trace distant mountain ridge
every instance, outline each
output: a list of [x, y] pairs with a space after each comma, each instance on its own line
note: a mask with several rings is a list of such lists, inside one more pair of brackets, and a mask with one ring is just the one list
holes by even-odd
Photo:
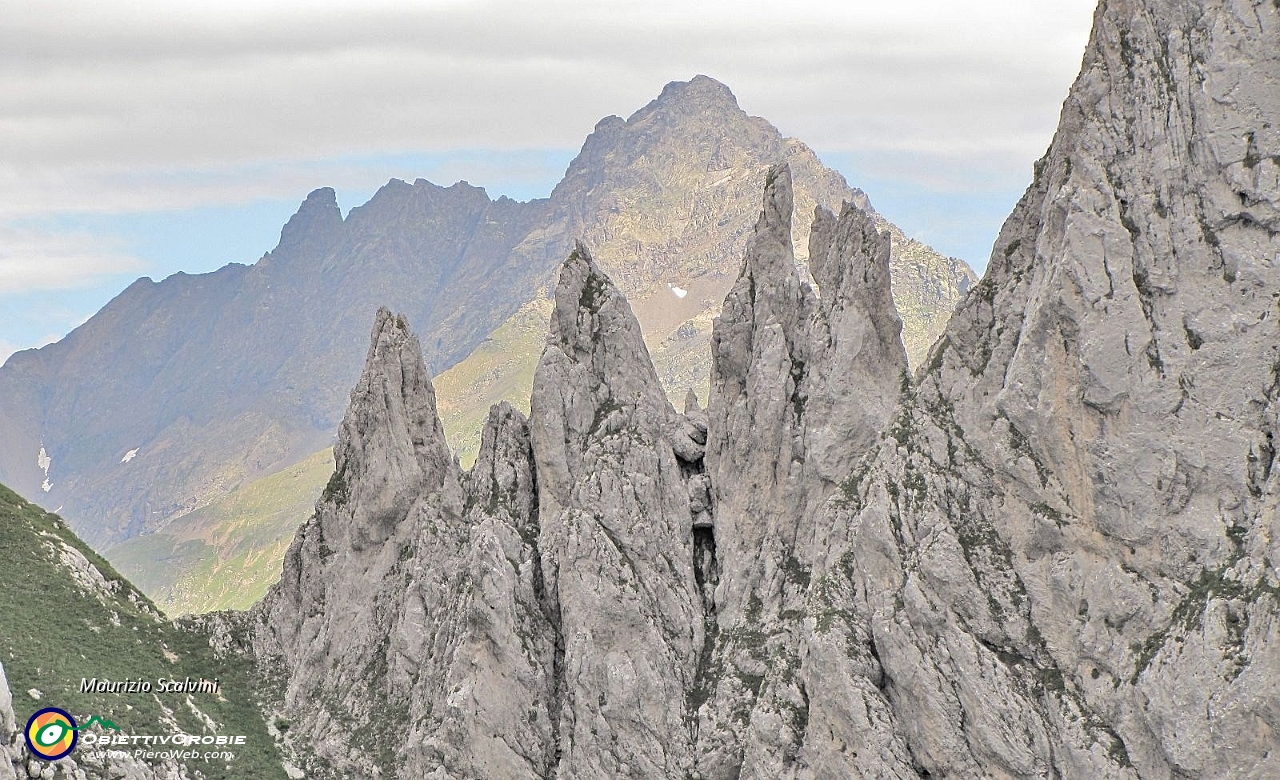
[[[647, 336], [661, 340], [682, 332], [693, 337], [673, 342], [671, 382], [682, 383], [707, 365], [684, 358], [707, 347], [709, 317], [732, 281], [752, 223], [755, 201], [766, 166], [785, 160], [795, 173], [797, 209], [807, 212], [848, 199], [865, 206], [867, 197], [820, 163], [808, 148], [740, 109], [728, 88], [706, 76], [668, 85], [659, 97], [626, 120], [612, 116], [599, 123], [549, 198], [520, 203], [460, 182], [448, 187], [394, 180], [343, 219], [332, 189], [316, 189], [283, 228], [279, 245], [251, 267], [233, 264], [209, 274], [138, 280], [70, 336], [43, 349], [15, 354], [0, 371], [0, 478], [67, 516], [86, 539], [102, 548], [157, 530], [258, 476], [272, 474], [330, 446], [351, 385], [359, 373], [369, 315], [382, 304], [403, 312], [422, 338], [428, 369], [434, 374], [460, 362], [522, 307], [546, 293], [553, 270], [576, 238], [583, 237], [634, 303]], [[975, 278], [966, 266], [902, 239], [929, 261], [910, 272], [925, 279], [902, 284], [904, 295], [935, 290], [918, 338], [931, 341], [955, 301]], [[802, 219], [794, 239], [804, 248], [809, 220]]]

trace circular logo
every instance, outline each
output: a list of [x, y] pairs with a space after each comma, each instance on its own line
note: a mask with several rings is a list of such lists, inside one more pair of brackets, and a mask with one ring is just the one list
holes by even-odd
[[44, 708], [32, 715], [27, 724], [25, 735], [27, 747], [35, 757], [48, 761], [56, 761], [71, 753], [77, 742], [76, 722], [68, 712], [57, 708]]

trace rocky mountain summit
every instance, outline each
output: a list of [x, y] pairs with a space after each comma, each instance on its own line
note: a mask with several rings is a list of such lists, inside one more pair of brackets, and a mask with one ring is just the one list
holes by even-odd
[[[0, 480], [66, 515], [86, 539], [104, 549], [168, 527], [256, 479], [277, 473], [332, 446], [348, 389], [358, 377], [369, 313], [384, 304], [402, 312], [423, 337], [428, 367], [435, 375], [462, 361], [529, 306], [543, 319], [528, 334], [543, 333], [554, 269], [581, 237], [636, 304], [648, 338], [657, 345], [664, 376], [678, 392], [706, 381], [710, 319], [727, 290], [748, 237], [764, 172], [777, 159], [791, 162], [802, 208], [867, 200], [802, 144], [742, 110], [727, 86], [702, 76], [668, 85], [659, 97], [626, 119], [610, 116], [598, 124], [549, 197], [521, 203], [461, 182], [449, 186], [393, 180], [344, 218], [331, 188], [313, 191], [282, 230], [279, 245], [252, 266], [233, 264], [211, 274], [139, 280], [68, 337], [49, 347], [15, 354], [0, 371]], [[897, 279], [917, 351], [921, 356], [974, 276], [961, 261], [946, 258], [896, 232], [902, 260]], [[524, 404], [529, 388], [504, 392], [509, 376], [531, 376], [540, 348], [540, 334], [527, 345], [512, 345], [502, 360], [467, 370], [443, 415], [472, 458], [489, 404], [507, 397]], [[173, 548], [212, 543], [231, 534], [207, 513], [173, 532]], [[797, 225], [797, 240], [805, 247], [808, 220]], [[174, 548], [155, 555], [184, 561]]]
[[1272, 778], [1280, 761], [1280, 587], [1274, 435], [1278, 420], [1280, 253], [1280, 7], [1273, 3], [1105, 0], [1053, 144], [999, 239], [987, 277], [967, 296], [921, 369], [909, 375], [890, 285], [890, 237], [856, 204], [817, 213], [808, 236], [809, 282], [793, 251], [793, 181], [785, 164], [767, 173], [761, 213], [711, 336], [713, 363], [707, 407], [671, 408], [625, 295], [581, 244], [562, 266], [528, 419], [504, 404], [491, 411], [476, 466], [464, 473], [450, 456], [419, 347], [404, 320], [382, 311], [338, 441], [336, 475], [288, 554], [283, 580], [248, 617], [256, 655], [285, 681], [279, 707], [298, 718], [287, 739], [315, 748], [311, 776], [577, 778]]
[[[1280, 765], [1279, 486], [1274, 439], [1280, 412], [1280, 6], [1273, 2], [1104, 0], [1056, 137], [997, 243], [988, 275], [964, 299], [922, 366], [910, 372], [892, 289], [892, 236], [854, 201], [835, 212], [814, 208], [803, 266], [795, 255], [796, 188], [786, 163], [765, 172], [761, 208], [711, 335], [710, 396], [672, 407], [628, 297], [583, 242], [562, 262], [527, 417], [507, 403], [491, 407], [475, 465], [464, 471], [449, 448], [423, 349], [406, 318], [381, 309], [335, 445], [335, 473], [287, 553], [282, 579], [253, 610], [169, 625], [137, 594], [111, 639], [147, 629], [175, 645], [194, 635], [206, 661], [253, 672], [272, 743], [261, 761], [313, 778], [982, 778], [1269, 780]], [[55, 561], [61, 521], [0, 492], [1, 532], [25, 545], [32, 561]], [[76, 588], [90, 624], [100, 625], [94, 581], [41, 563], [39, 589]], [[0, 638], [34, 647], [47, 636], [3, 611]], [[4, 660], [9, 677], [64, 674], [12, 650]], [[8, 689], [0, 684], [0, 744], [12, 742]], [[0, 584], [17, 593], [17, 568], [0, 570]], [[222, 717], [257, 723], [229, 701]]]

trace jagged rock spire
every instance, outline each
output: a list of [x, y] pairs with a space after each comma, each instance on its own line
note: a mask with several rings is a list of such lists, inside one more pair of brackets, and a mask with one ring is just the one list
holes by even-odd
[[282, 229], [278, 246], [269, 254], [272, 261], [287, 262], [309, 258], [315, 261], [323, 259], [324, 255], [339, 238], [343, 224], [341, 211], [337, 203], [335, 190], [325, 187], [312, 191]]
[[[761, 213], [738, 279], [715, 323], [707, 466], [722, 503], [742, 510], [728, 513], [743, 525], [731, 533], [744, 556], [752, 557], [766, 535], [780, 532], [794, 547], [799, 531], [857, 459], [864, 455], [886, 425], [899, 396], [907, 364], [889, 280], [889, 236], [879, 233], [870, 214], [848, 203], [838, 218], [819, 207], [809, 243], [814, 275], [823, 293], [821, 299], [801, 277], [791, 248], [791, 181], [788, 166], [780, 164], [769, 172]], [[777, 518], [782, 504], [793, 508], [787, 518]], [[801, 547], [812, 540], [806, 531]]]
[[694, 573], [690, 492], [672, 440], [688, 436], [661, 388], [629, 305], [580, 244], [564, 263], [556, 290], [551, 336], [536, 373], [532, 401], [532, 435], [539, 487], [540, 549], [548, 590], [559, 605], [563, 710], [559, 716], [560, 777], [683, 777], [693, 766], [685, 695], [692, 684], [702, 643], [702, 610]]
[[572, 472], [568, 465], [588, 443], [588, 437], [609, 435], [631, 427], [665, 435], [675, 427], [675, 414], [658, 380], [639, 325], [625, 297], [593, 260], [589, 251], [580, 241], [562, 266], [554, 295], [555, 302], [548, 345], [539, 364], [531, 405], [535, 431], [551, 427], [564, 431], [566, 438], [552, 450], [540, 452], [540, 486], [544, 492], [543, 509], [554, 515], [556, 509], [546, 501], [568, 501], [569, 487], [582, 475]]
[[[798, 711], [807, 694], [795, 675], [801, 652], [791, 621], [801, 613], [814, 566], [827, 556], [819, 509], [857, 460], [871, 451], [899, 399], [907, 364], [889, 283], [889, 235], [879, 233], [870, 214], [847, 203], [839, 218], [819, 208], [810, 237], [810, 263], [822, 293], [821, 299], [801, 277], [792, 251], [792, 203], [790, 171], [782, 164], [769, 172], [760, 216], [739, 276], [715, 325], [706, 461], [715, 512], [715, 540], [722, 585], [715, 593], [718, 662], [735, 673], [705, 682], [714, 692], [703, 714], [701, 754], [712, 774], [735, 772], [749, 765], [764, 773], [804, 736], [792, 728], [766, 736], [760, 729], [783, 711]], [[760, 717], [741, 729], [729, 714], [758, 708]], [[783, 673], [769, 658], [783, 658], [790, 671]], [[760, 678], [764, 684], [753, 688], [737, 681]]]
[[459, 479], [437, 412], [435, 396], [417, 337], [412, 334], [405, 319], [384, 308], [378, 311], [363, 374], [352, 392], [351, 401], [340, 428], [334, 452], [338, 479], [348, 487], [347, 501], [361, 508], [366, 517], [372, 541], [405, 516], [414, 498], [424, 491], [440, 489], [446, 481]]
[[[389, 773], [387, 744], [404, 740], [402, 725], [386, 723], [386, 712], [403, 710], [422, 693], [407, 682], [423, 669], [431, 669], [433, 682], [444, 678], [440, 660], [429, 662], [430, 648], [440, 646], [465, 605], [458, 600], [458, 583], [466, 578], [464, 503], [461, 474], [447, 447], [418, 341], [403, 318], [381, 308], [376, 315], [364, 371], [354, 390], [335, 445], [336, 469], [310, 520], [300, 528], [285, 559], [281, 580], [256, 608], [262, 623], [254, 644], [259, 655], [291, 670], [282, 706], [293, 715], [295, 738], [304, 739], [328, 765], [366, 774], [372, 764]], [[362, 728], [363, 742], [354, 736]]]
[[845, 203], [838, 218], [819, 206], [810, 235], [810, 268], [819, 289], [819, 312], [811, 322], [811, 349], [806, 447], [810, 470], [830, 485], [842, 480], [856, 461], [865, 455], [885, 428], [899, 400], [908, 365], [902, 338], [902, 324], [892, 296], [890, 270], [891, 236], [879, 230], [872, 215], [853, 204]]
[[483, 505], [489, 514], [501, 513], [520, 526], [537, 520], [537, 486], [527, 418], [509, 403], [504, 401], [492, 407], [481, 433], [481, 443], [476, 463], [467, 474], [467, 489], [470, 503]]

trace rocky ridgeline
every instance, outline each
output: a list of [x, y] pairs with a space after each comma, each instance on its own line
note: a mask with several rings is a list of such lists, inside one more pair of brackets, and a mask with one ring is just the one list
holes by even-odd
[[1280, 762], [1280, 648], [1275, 635], [1280, 589], [1274, 437], [1280, 388], [1280, 200], [1280, 25], [1277, 4], [1106, 0], [1051, 149], [1000, 236], [987, 277], [965, 300], [924, 367], [910, 378], [889, 283], [889, 239], [858, 206], [815, 216], [808, 254], [815, 291], [794, 262], [790, 170], [771, 170], [753, 239], [714, 330], [711, 393], [705, 412], [692, 397], [681, 414], [666, 399], [627, 301], [580, 244], [561, 269], [549, 339], [536, 374], [530, 422], [506, 405], [493, 408], [477, 466], [463, 474], [446, 447], [419, 346], [402, 321], [383, 310], [339, 439], [336, 476], [289, 552], [283, 579], [254, 614], [257, 652], [282, 675], [291, 740], [313, 752], [316, 776], [642, 778], [1270, 778]]
[[288, 554], [281, 583], [258, 609], [258, 653], [288, 680], [280, 713], [292, 713], [290, 738], [303, 740], [319, 756], [313, 770], [421, 777], [640, 777], [731, 774], [747, 758], [779, 766], [804, 736], [801, 728], [782, 741], [759, 727], [790, 706], [797, 686], [773, 680], [771, 669], [799, 658], [807, 580], [822, 536], [810, 519], [860, 454], [872, 445], [902, 390], [907, 363], [889, 288], [889, 240], [858, 207], [847, 206], [839, 218], [820, 209], [810, 241], [812, 272], [831, 294], [821, 299], [800, 276], [791, 251], [792, 188], [788, 167], [771, 171], [762, 217], [714, 339], [715, 381], [707, 412], [691, 398], [683, 415], [670, 406], [627, 300], [580, 244], [561, 268], [547, 345], [537, 370], [529, 421], [505, 404], [494, 408], [485, 429], [481, 455], [472, 471], [463, 474], [448, 451], [418, 343], [403, 320], [383, 309], [378, 316], [365, 369], [340, 432], [335, 477]]

